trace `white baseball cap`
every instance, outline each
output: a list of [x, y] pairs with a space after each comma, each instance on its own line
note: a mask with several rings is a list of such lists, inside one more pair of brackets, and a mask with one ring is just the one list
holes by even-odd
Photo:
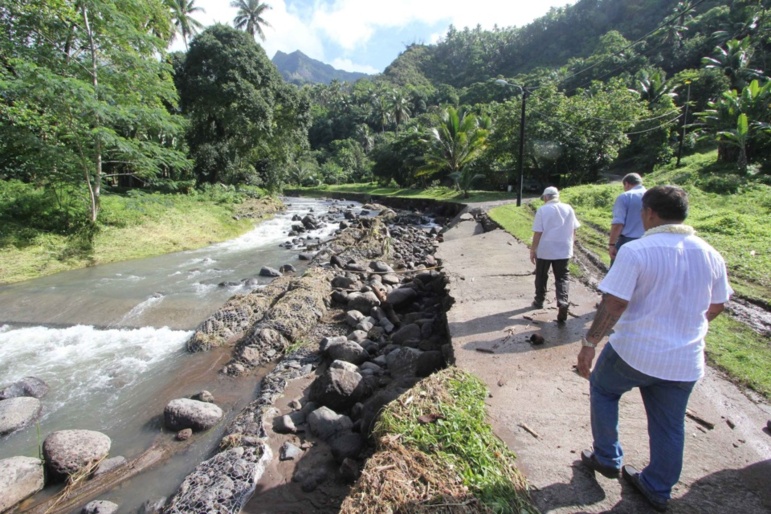
[[550, 186], [545, 189], [542, 195], [543, 196], [559, 196], [559, 192], [557, 188], [552, 186]]

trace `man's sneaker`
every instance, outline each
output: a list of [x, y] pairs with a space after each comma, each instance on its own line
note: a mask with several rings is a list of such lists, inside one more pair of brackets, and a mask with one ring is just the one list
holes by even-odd
[[637, 469], [630, 465], [624, 465], [622, 469], [622, 477], [633, 486], [637, 491], [641, 493], [651, 506], [658, 512], [666, 512], [668, 500], [656, 497], [641, 481], [640, 473]]
[[543, 307], [543, 302], [539, 302], [534, 300], [531, 305], [533, 306], [531, 307], [538, 309], [542, 309]]
[[600, 473], [608, 478], [618, 478], [621, 470], [613, 467], [603, 465], [599, 462], [597, 460], [593, 452], [589, 450], [583, 450], [581, 453], [581, 460], [583, 464], [592, 470]]
[[567, 320], [568, 314], [568, 305], [564, 305], [559, 307], [558, 312], [557, 321], [563, 323]]

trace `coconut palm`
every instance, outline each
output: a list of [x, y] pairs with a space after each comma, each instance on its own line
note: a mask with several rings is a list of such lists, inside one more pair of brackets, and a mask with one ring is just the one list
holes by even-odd
[[[450, 175], [463, 172], [467, 165], [479, 157], [486, 147], [489, 130], [489, 118], [477, 118], [474, 114], [449, 107], [439, 115], [436, 126], [430, 129], [426, 142], [425, 165], [421, 167], [416, 176], [431, 176], [445, 170]], [[467, 184], [473, 183], [472, 174], [465, 177], [457, 176], [458, 178], [471, 179], [461, 181]]]
[[389, 109], [392, 117], [395, 123], [395, 129], [398, 134], [399, 127], [401, 123], [406, 121], [410, 118], [411, 112], [408, 100], [400, 90], [396, 89], [390, 95]]
[[165, 0], [166, 6], [170, 9], [172, 20], [176, 33], [182, 35], [186, 51], [188, 47], [188, 39], [196, 34], [198, 30], [203, 28], [203, 25], [192, 17], [192, 14], [196, 12], [206, 12], [203, 8], [194, 5], [196, 0]]
[[236, 29], [243, 30], [254, 37], [257, 33], [264, 42], [265, 36], [262, 26], [269, 27], [271, 26], [263, 17], [264, 12], [272, 8], [268, 4], [260, 2], [260, 0], [232, 0], [230, 6], [238, 9], [238, 13], [234, 19], [234, 25]]

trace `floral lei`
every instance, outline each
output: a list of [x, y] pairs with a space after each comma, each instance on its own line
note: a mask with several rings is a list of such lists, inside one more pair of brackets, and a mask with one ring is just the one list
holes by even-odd
[[643, 237], [648, 236], [655, 234], [664, 233], [681, 234], [690, 236], [695, 234], [695, 229], [690, 226], [682, 224], [665, 224], [652, 228], [648, 230], [644, 233]]

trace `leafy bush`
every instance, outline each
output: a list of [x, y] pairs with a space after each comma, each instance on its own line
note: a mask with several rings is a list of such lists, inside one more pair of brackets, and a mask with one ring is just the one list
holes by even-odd
[[744, 178], [736, 174], [711, 174], [698, 180], [695, 184], [701, 189], [707, 192], [723, 194], [737, 194], [745, 183]]

